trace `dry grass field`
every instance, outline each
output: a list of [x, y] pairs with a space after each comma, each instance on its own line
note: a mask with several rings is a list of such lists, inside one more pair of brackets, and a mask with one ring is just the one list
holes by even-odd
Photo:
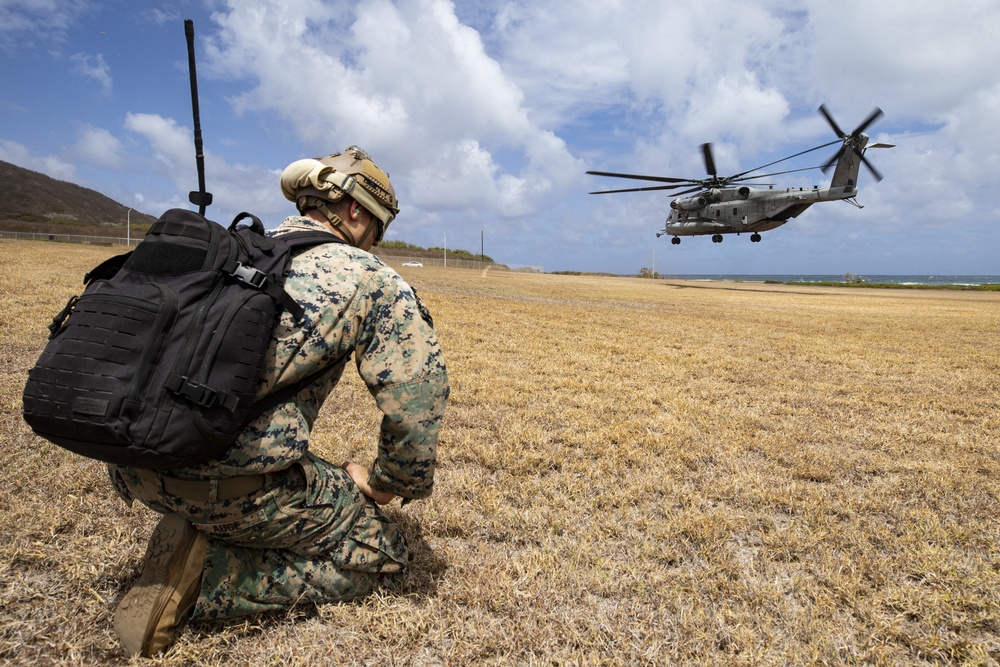
[[[434, 314], [454, 388], [442, 435], [436, 491], [432, 499], [389, 510], [402, 521], [416, 553], [412, 572], [396, 586], [358, 603], [305, 608], [235, 622], [188, 626], [172, 650], [149, 664], [172, 665], [866, 665], [999, 664], [1000, 652], [1000, 293], [818, 288], [403, 268]], [[112, 611], [136, 575], [155, 516], [143, 507], [127, 508], [112, 492], [102, 467], [35, 438], [20, 419], [20, 389], [47, 335], [46, 326], [91, 266], [115, 251], [111, 248], [0, 241], [0, 665], [126, 665], [110, 627]], [[332, 459], [371, 460], [378, 416], [362, 384], [352, 377], [328, 401], [316, 429], [313, 448]]]

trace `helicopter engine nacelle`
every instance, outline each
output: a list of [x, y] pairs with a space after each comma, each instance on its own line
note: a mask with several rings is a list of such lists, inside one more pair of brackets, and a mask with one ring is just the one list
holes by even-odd
[[694, 197], [679, 198], [671, 201], [670, 205], [673, 210], [694, 211], [701, 209], [709, 203], [707, 198], [703, 196], [692, 196]]
[[753, 190], [751, 187], [746, 186], [742, 186], [738, 188], [738, 195], [744, 199], [749, 198], [750, 194]]

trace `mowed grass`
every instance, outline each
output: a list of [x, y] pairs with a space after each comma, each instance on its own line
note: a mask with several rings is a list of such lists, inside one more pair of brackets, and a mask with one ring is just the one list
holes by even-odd
[[[434, 497], [389, 511], [402, 522], [415, 551], [412, 572], [395, 586], [358, 603], [309, 607], [228, 623], [189, 625], [158, 665], [388, 665], [545, 664], [876, 665], [997, 664], [1000, 660], [1000, 338], [1000, 294], [850, 289], [753, 284], [696, 283], [403, 267], [434, 315], [452, 378], [452, 397], [442, 433]], [[133, 581], [156, 516], [138, 505], [128, 509], [112, 492], [101, 464], [70, 454], [32, 435], [19, 416], [22, 385], [45, 340], [49, 320], [77, 290], [82, 274], [116, 249], [0, 240], [0, 402], [0, 662], [27, 665], [126, 664], [111, 630], [112, 610]], [[313, 438], [315, 451], [335, 461], [373, 459], [378, 415], [364, 386], [349, 373], [320, 415]]]

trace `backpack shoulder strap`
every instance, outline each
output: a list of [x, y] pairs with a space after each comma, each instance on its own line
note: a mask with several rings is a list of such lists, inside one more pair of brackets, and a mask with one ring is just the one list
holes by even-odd
[[271, 393], [251, 405], [243, 422], [244, 427], [266, 412], [290, 400], [296, 395], [319, 379], [325, 374], [338, 366], [349, 358], [352, 352], [348, 352], [332, 364], [318, 370], [308, 375], [296, 382]]
[[291, 232], [277, 235], [267, 237], [274, 241], [284, 242], [293, 250], [310, 247], [327, 243], [337, 243], [347, 245], [346, 241], [331, 233], [323, 231], [312, 231], [305, 230], [301, 231]]
[[89, 285], [93, 281], [103, 279], [112, 279], [123, 267], [132, 254], [132, 250], [125, 253], [113, 256], [95, 267], [85, 275], [83, 281], [85, 285]]
[[[265, 236], [261, 233], [263, 229], [257, 217], [247, 213], [241, 213], [233, 222], [230, 228], [230, 234], [237, 236], [247, 251], [247, 242], [260, 250], [280, 256], [284, 255], [283, 263], [276, 268], [282, 273], [270, 275], [251, 264], [246, 266], [235, 258], [231, 258], [221, 266], [221, 271], [227, 275], [267, 294], [290, 313], [297, 322], [304, 315], [304, 309], [283, 289], [284, 276], [293, 251], [326, 243], [344, 243], [338, 236], [325, 232], [295, 232], [274, 236]], [[244, 217], [251, 217], [255, 224], [247, 227], [237, 227], [237, 223]]]
[[[272, 242], [284, 244], [290, 253], [296, 250], [308, 248], [327, 243], [338, 243], [345, 244], [346, 242], [331, 233], [323, 232], [301, 231], [303, 232], [294, 232], [268, 237], [262, 237]], [[269, 280], [264, 289], [274, 298], [298, 321], [304, 313], [304, 309], [283, 289], [283, 275], [281, 285]]]
[[[271, 393], [251, 405], [243, 423], [244, 427], [266, 412], [289, 400], [351, 356], [352, 351], [348, 351], [345, 355], [330, 364], [308, 375], [296, 382]], [[328, 232], [316, 231], [300, 231], [267, 237], [272, 240], [283, 242], [292, 250], [307, 248], [326, 243], [336, 243], [347, 244], [344, 240]], [[279, 300], [297, 320], [304, 311], [281, 287], [281, 294], [291, 303], [291, 307], [280, 297]]]

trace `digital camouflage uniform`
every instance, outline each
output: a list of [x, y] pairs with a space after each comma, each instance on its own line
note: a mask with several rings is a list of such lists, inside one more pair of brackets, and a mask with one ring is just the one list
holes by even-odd
[[[341, 377], [349, 354], [353, 353], [359, 373], [383, 414], [377, 457], [371, 469], [370, 487], [409, 499], [425, 498], [431, 494], [439, 428], [449, 390], [447, 372], [428, 312], [401, 277], [372, 254], [344, 244], [330, 242], [304, 251], [294, 258], [284, 287], [307, 313], [298, 324], [286, 312], [276, 327], [258, 397], [295, 382], [326, 366], [331, 370], [291, 400], [265, 413], [244, 428], [233, 447], [221, 459], [196, 467], [169, 471], [174, 478], [209, 479], [266, 473], [268, 482], [262, 490], [233, 500], [191, 501], [164, 492], [158, 472], [110, 466], [112, 481], [125, 500], [137, 499], [159, 513], [179, 512], [209, 537], [200, 594], [192, 615], [193, 620], [231, 617], [286, 607], [301, 601], [344, 601], [372, 592], [383, 575], [402, 572], [408, 561], [407, 547], [400, 531], [356, 485], [344, 470], [308, 452], [310, 431], [322, 404]], [[271, 234], [328, 228], [305, 217], [291, 216]]]

